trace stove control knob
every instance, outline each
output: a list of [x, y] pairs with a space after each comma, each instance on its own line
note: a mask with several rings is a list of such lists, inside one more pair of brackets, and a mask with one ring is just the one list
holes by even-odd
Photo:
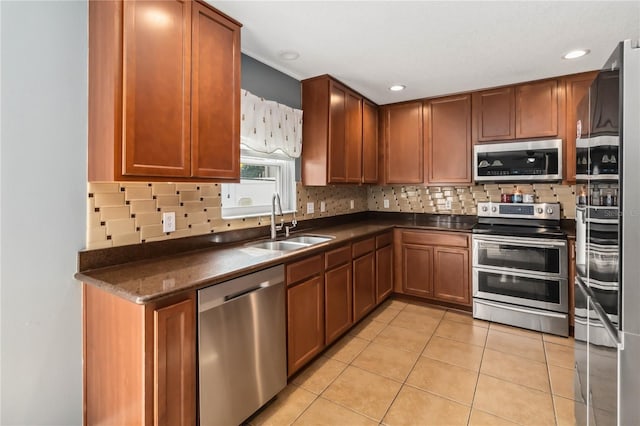
[[488, 207], [487, 206], [483, 206], [481, 210], [484, 212], [487, 212], [488, 211]]
[[551, 215], [551, 213], [552, 215], [554, 211], [552, 207], [548, 207], [547, 210], [547, 214]]
[[542, 214], [543, 212], [543, 208], [539, 207], [538, 207], [536, 211], [537, 211], [538, 214]]
[[491, 210], [493, 213], [497, 212], [497, 207], [495, 206], [494, 205], [491, 209]]

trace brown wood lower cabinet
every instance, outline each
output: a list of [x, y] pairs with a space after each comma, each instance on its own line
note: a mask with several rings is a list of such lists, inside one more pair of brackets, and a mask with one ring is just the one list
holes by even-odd
[[[321, 265], [322, 254], [286, 266], [286, 277], [296, 277], [304, 275], [299, 282], [287, 282], [287, 334], [288, 356], [288, 375], [290, 376], [324, 348], [324, 309], [325, 305], [324, 298], [324, 283]], [[317, 264], [317, 268], [310, 267]]]
[[196, 420], [196, 376], [195, 353], [196, 346], [195, 309], [195, 293], [191, 292], [168, 300], [146, 305], [138, 305], [87, 284], [83, 284], [84, 406], [84, 424], [193, 425]]
[[402, 246], [402, 263], [401, 268], [403, 277], [402, 282], [402, 291], [407, 294], [422, 297], [429, 297], [433, 295], [433, 247], [429, 246], [407, 244]]
[[438, 299], [466, 305], [470, 305], [469, 270], [469, 253], [468, 249], [445, 247], [436, 247], [434, 250], [434, 263], [433, 296]]
[[413, 230], [395, 230], [396, 248], [400, 250], [395, 259], [396, 267], [400, 272], [396, 274], [396, 278], [399, 282], [395, 287], [397, 292], [433, 300], [467, 306], [471, 306], [469, 243], [469, 235], [461, 233]]
[[353, 244], [353, 307], [354, 322], [358, 321], [374, 308], [376, 304], [375, 281], [375, 238], [370, 238], [365, 240], [359, 241]]
[[325, 341], [328, 345], [339, 337], [350, 328], [353, 323], [352, 298], [353, 298], [352, 278], [351, 245], [343, 247], [327, 252], [325, 256], [327, 270], [324, 275], [325, 277]]
[[375, 261], [376, 267], [376, 304], [380, 304], [385, 299], [390, 296], [393, 290], [393, 244], [392, 246], [393, 233], [389, 232], [380, 236], [376, 237], [376, 257]]

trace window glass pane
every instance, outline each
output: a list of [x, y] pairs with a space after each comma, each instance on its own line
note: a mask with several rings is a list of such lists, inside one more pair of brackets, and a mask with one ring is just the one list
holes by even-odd
[[222, 218], [255, 216], [270, 214], [272, 197], [275, 192], [280, 194], [282, 209], [290, 212], [295, 210], [295, 160], [280, 156], [251, 155], [242, 150], [241, 157], [240, 184], [221, 184], [222, 208]]

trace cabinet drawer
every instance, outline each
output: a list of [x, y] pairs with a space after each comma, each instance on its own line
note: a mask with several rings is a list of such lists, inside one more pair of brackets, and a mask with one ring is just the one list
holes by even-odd
[[347, 263], [351, 261], [351, 245], [347, 245], [330, 251], [325, 252], [325, 269], [330, 269], [337, 266]]
[[376, 236], [376, 249], [390, 245], [392, 242], [393, 237], [391, 232], [389, 232], [384, 234]]
[[370, 238], [365, 240], [364, 240], [353, 243], [353, 258], [356, 258], [374, 250], [375, 248], [375, 238]]
[[309, 277], [320, 273], [322, 269], [322, 255], [319, 255], [311, 257], [286, 265], [286, 280], [288, 286]]
[[468, 247], [468, 236], [465, 234], [459, 234], [435, 232], [422, 232], [402, 231], [402, 244], [417, 244], [424, 245], [443, 246]]

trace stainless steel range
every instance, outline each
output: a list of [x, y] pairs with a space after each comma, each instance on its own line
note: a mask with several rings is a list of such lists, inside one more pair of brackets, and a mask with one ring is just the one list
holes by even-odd
[[569, 331], [568, 316], [567, 245], [566, 236], [560, 228], [560, 205], [556, 203], [536, 204], [506, 203], [488, 203], [478, 203], [478, 223], [473, 230], [473, 317], [477, 318], [560, 335], [567, 336]]

